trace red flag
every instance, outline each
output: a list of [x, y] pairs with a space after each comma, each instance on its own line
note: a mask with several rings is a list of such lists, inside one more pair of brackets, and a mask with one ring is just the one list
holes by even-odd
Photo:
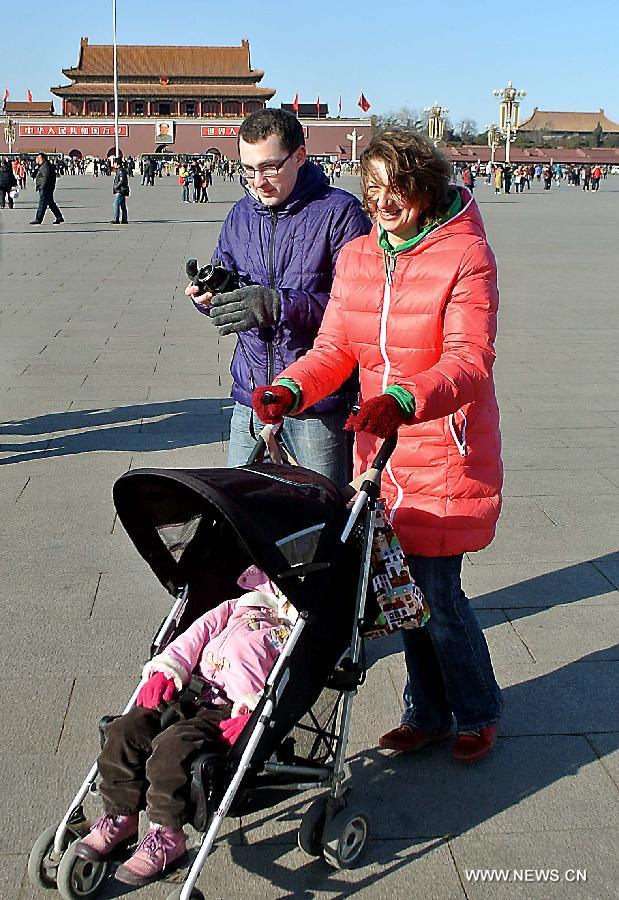
[[9, 97], [9, 93], [8, 89], [5, 88], [4, 98], [3, 99], [4, 103], [6, 103]]
[[365, 97], [363, 92], [360, 97], [357, 105], [364, 111], [362, 112], [367, 112], [371, 107], [371, 105]]
[[27, 100], [30, 104], [31, 103], [33, 99], [32, 96], [30, 89], [28, 89], [27, 92]]
[[342, 97], [340, 93], [339, 97], [338, 106], [338, 116], [342, 115], [341, 114], [342, 108]]
[[292, 110], [296, 113], [298, 113], [299, 107], [299, 99], [298, 92], [296, 92], [294, 100], [292, 106]]
[[317, 100], [317, 105], [316, 103], [317, 109], [317, 116], [319, 119], [320, 115], [320, 98], [318, 95]]

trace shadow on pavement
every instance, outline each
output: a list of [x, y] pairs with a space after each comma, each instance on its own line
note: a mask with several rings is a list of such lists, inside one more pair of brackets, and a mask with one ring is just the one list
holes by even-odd
[[[220, 440], [227, 437], [233, 401], [225, 399], [188, 399], [176, 401], [145, 403], [105, 409], [71, 410], [0, 424], [0, 451], [15, 453], [0, 460], [0, 466], [31, 460], [99, 451], [151, 451], [177, 449]], [[53, 436], [33, 441], [11, 442], [9, 437], [49, 434]], [[143, 421], [156, 417], [156, 421]]]
[[[617, 587], [606, 572], [619, 569], [619, 551], [608, 554], [558, 569], [473, 598], [476, 613], [494, 609], [509, 610], [510, 621], [526, 617], [553, 606], [567, 604], [617, 591]], [[399, 632], [390, 636], [366, 642], [366, 659], [369, 668], [378, 660], [403, 652]], [[583, 611], [583, 628], [586, 628], [586, 611]], [[612, 650], [600, 651], [600, 659], [604, 653], [610, 655]], [[523, 607], [523, 597], [529, 597], [527, 603]], [[598, 577], [592, 580], [592, 569]]]

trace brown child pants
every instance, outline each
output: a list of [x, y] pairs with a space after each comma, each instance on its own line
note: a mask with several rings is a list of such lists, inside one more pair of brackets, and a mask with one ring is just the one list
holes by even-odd
[[231, 716], [231, 706], [227, 705], [214, 707], [199, 707], [192, 717], [185, 717], [161, 731], [159, 711], [136, 706], [126, 714], [110, 722], [105, 729], [106, 741], [98, 762], [101, 779], [100, 788], [106, 812], [111, 815], [130, 815], [146, 808], [150, 821], [168, 827], [180, 827], [186, 822], [190, 763], [195, 756], [204, 751], [225, 751], [225, 745], [220, 738], [219, 722]]

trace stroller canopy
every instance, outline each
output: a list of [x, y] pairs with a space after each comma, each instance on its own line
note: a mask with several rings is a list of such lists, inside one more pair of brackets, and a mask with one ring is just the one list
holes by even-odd
[[[200, 469], [139, 469], [130, 471], [115, 481], [113, 496], [118, 516], [136, 548], [168, 591], [175, 595], [184, 585], [221, 574], [227, 567], [234, 580], [247, 564], [254, 562], [270, 576], [298, 609], [317, 612], [322, 590], [331, 580], [342, 546], [339, 539], [346, 513], [344, 500], [339, 490], [325, 477], [301, 467], [262, 464], [251, 467]], [[205, 605], [209, 607], [220, 601], [216, 591]]]

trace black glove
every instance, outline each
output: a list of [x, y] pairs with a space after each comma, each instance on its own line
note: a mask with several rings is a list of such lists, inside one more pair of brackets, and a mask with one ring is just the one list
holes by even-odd
[[258, 285], [249, 286], [213, 296], [210, 309], [210, 317], [221, 335], [243, 332], [255, 327], [265, 327], [275, 325], [279, 317], [280, 307], [280, 299], [277, 291]]

